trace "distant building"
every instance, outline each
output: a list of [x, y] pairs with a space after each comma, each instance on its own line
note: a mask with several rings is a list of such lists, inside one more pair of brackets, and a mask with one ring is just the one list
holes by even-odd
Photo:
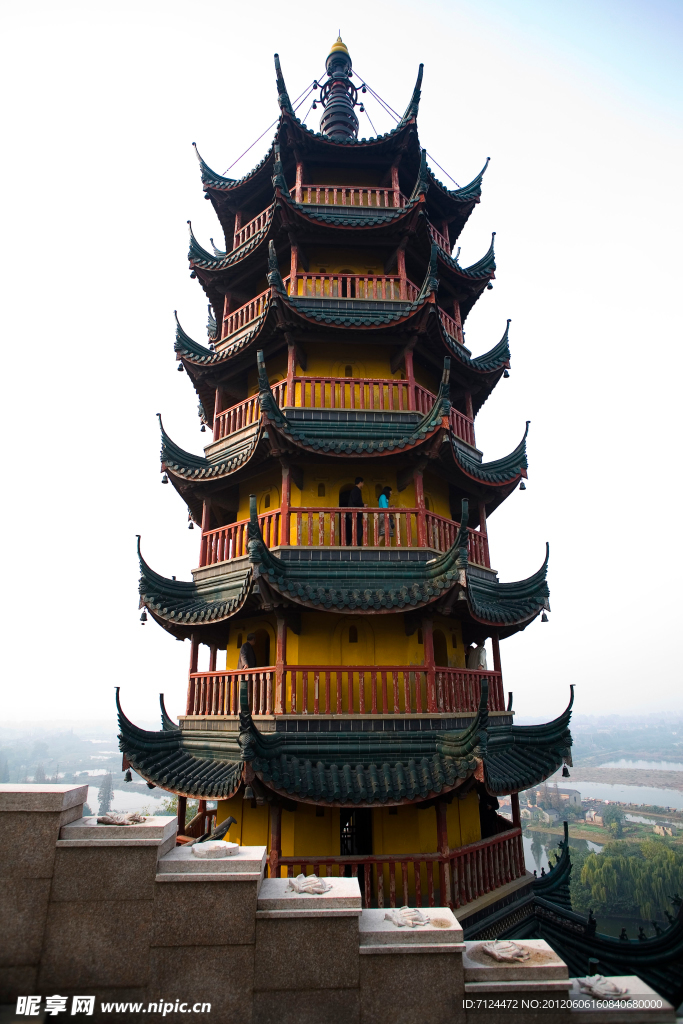
[[572, 789], [558, 789], [557, 791], [562, 801], [566, 801], [568, 805], [581, 807], [581, 795], [579, 791]]
[[596, 814], [595, 810], [588, 810], [585, 814], [585, 819], [589, 822], [599, 826], [603, 826], [603, 818]]
[[673, 836], [673, 828], [667, 826], [661, 825], [654, 825], [653, 830], [654, 833], [661, 836]]

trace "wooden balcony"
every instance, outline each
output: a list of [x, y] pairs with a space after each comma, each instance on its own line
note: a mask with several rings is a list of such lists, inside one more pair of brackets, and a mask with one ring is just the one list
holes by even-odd
[[[280, 507], [259, 515], [259, 523], [265, 543], [269, 548], [284, 547], [331, 548], [342, 547], [383, 550], [390, 548], [415, 548], [446, 552], [454, 543], [459, 527], [459, 523], [423, 509], [395, 507], [388, 510], [373, 508], [351, 510], [345, 507], [316, 507], [291, 507], [284, 517]], [[204, 533], [201, 541], [200, 568], [245, 556], [247, 551], [249, 520], [245, 519]], [[470, 562], [490, 569], [487, 534], [469, 528], [468, 533], [468, 557]], [[288, 518], [289, 530], [283, 524], [283, 518]]]
[[460, 345], [464, 345], [464, 341], [462, 327], [456, 320], [451, 317], [441, 309], [439, 307], [439, 314], [440, 320], [444, 329], [449, 336]]
[[293, 196], [297, 202], [307, 205], [338, 206], [371, 209], [394, 209], [404, 207], [408, 201], [400, 191], [391, 187], [348, 186], [336, 185], [309, 185], [303, 184], [292, 190]]
[[366, 301], [415, 301], [419, 293], [419, 288], [407, 278], [397, 275], [316, 274], [298, 273], [293, 282], [288, 278], [287, 291], [289, 295], [314, 298], [351, 299]]
[[[283, 279], [288, 295], [315, 298], [350, 299], [366, 301], [415, 301], [419, 293], [419, 288], [407, 278], [399, 275], [312, 274], [296, 273], [294, 280], [289, 275]], [[268, 289], [235, 311], [224, 313], [221, 340], [225, 341], [257, 319], [263, 312], [270, 293]]]
[[362, 666], [284, 665], [281, 669], [271, 666], [245, 670], [198, 672], [190, 674], [186, 715], [195, 716], [235, 716], [239, 709], [239, 685], [241, 677], [247, 677], [249, 684], [249, 701], [252, 715], [329, 716], [399, 715], [430, 714], [440, 715], [477, 712], [481, 693], [481, 679], [489, 680], [489, 711], [505, 711], [502, 673], [494, 671], [480, 671], [436, 666], [432, 669], [420, 665], [388, 666]]
[[359, 880], [364, 908], [406, 906], [447, 906], [455, 910], [525, 875], [525, 867], [521, 828], [508, 827], [492, 836], [445, 853], [418, 853], [398, 855], [381, 855], [286, 857], [270, 854], [269, 877], [292, 877], [300, 872], [305, 874], [314, 873], [320, 877], [352, 876]]
[[[392, 379], [321, 377], [292, 377], [289, 388], [286, 381], [280, 381], [271, 388], [280, 408], [288, 407], [374, 411], [413, 411], [425, 414], [432, 408], [436, 396], [418, 384], [411, 386], [408, 381]], [[218, 440], [259, 420], [260, 410], [258, 395], [254, 395], [242, 402], [216, 414], [214, 420], [214, 440]], [[453, 408], [450, 413], [450, 426], [457, 437], [474, 447], [475, 441], [473, 420]]]
[[272, 217], [272, 207], [269, 207], [243, 226], [235, 227], [233, 243], [233, 251], [237, 249], [243, 245], [266, 226]]
[[429, 228], [430, 234], [434, 242], [444, 251], [449, 254], [451, 250], [448, 238], [440, 232], [430, 223]]

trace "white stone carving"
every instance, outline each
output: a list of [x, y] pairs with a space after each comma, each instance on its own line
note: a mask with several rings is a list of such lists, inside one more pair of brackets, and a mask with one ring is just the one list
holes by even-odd
[[196, 857], [206, 859], [218, 859], [227, 857], [239, 852], [239, 844], [218, 840], [216, 841], [207, 841], [203, 843], [196, 843], [191, 846], [192, 854]]
[[393, 909], [386, 913], [384, 919], [389, 921], [397, 927], [407, 927], [414, 928], [430, 924], [430, 918], [417, 908], [410, 908], [404, 905], [404, 907]]
[[590, 995], [597, 999], [614, 999], [619, 1000], [628, 998], [629, 988], [621, 988], [614, 984], [610, 979], [600, 975], [595, 975], [577, 979], [582, 993]]
[[147, 817], [133, 812], [125, 814], [117, 814], [109, 811], [108, 813], [97, 818], [97, 823], [105, 825], [125, 826], [143, 823], [147, 820]]
[[483, 951], [496, 960], [500, 962], [518, 962], [530, 959], [530, 954], [529, 950], [511, 940], [494, 940], [496, 941], [486, 942], [482, 944]]
[[287, 891], [293, 890], [294, 892], [302, 894], [323, 894], [328, 892], [334, 887], [327, 879], [319, 878], [314, 874], [307, 876], [303, 874], [299, 874], [296, 878], [289, 878]]

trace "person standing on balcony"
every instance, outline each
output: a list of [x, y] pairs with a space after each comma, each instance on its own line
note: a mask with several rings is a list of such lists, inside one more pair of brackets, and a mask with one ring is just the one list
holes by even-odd
[[466, 664], [468, 670], [485, 671], [487, 667], [486, 651], [483, 643], [477, 646], [473, 645], [468, 648]]
[[[381, 492], [378, 499], [378, 504], [381, 509], [389, 509], [389, 500], [393, 489], [389, 486], [385, 486]], [[379, 517], [379, 543], [382, 544], [385, 539], [385, 513], [381, 513]], [[394, 529], [395, 521], [393, 515], [388, 515], [389, 523], [389, 537], [394, 537]]]
[[238, 669], [250, 669], [257, 666], [255, 647], [256, 637], [254, 633], [249, 633], [246, 638], [246, 642], [241, 646], [238, 663]]
[[[362, 489], [364, 485], [364, 479], [360, 476], [355, 479], [354, 486], [349, 493], [348, 502], [348, 507], [353, 508], [364, 508], [365, 504], [363, 500]], [[353, 540], [352, 531], [352, 514], [346, 514], [346, 540], [347, 546], [351, 545]], [[362, 546], [362, 514], [357, 512], [357, 537], [356, 542], [358, 546]]]

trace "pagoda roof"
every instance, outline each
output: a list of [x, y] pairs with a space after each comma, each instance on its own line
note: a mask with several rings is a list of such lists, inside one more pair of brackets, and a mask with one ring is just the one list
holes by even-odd
[[526, 422], [526, 428], [522, 439], [518, 446], [508, 455], [500, 459], [486, 463], [477, 461], [466, 449], [464, 445], [451, 434], [452, 452], [456, 464], [463, 475], [475, 481], [480, 482], [490, 487], [507, 487], [511, 484], [516, 485], [522, 477], [527, 477], [528, 464], [526, 450], [526, 442], [530, 420]]
[[248, 551], [254, 574], [248, 573], [243, 560], [225, 562], [223, 570], [207, 580], [201, 577], [194, 583], [178, 583], [152, 572], [141, 557], [140, 604], [146, 606], [157, 622], [174, 635], [184, 638], [199, 628], [212, 630], [215, 623], [235, 616], [250, 595], [266, 606], [289, 604], [346, 614], [357, 609], [373, 614], [388, 614], [405, 611], [439, 602], [437, 609], [469, 621], [479, 636], [494, 628], [502, 639], [525, 627], [550, 605], [547, 582], [548, 548], [544, 563], [534, 575], [520, 582], [500, 583], [493, 572], [468, 566], [468, 503], [463, 501], [460, 528], [451, 549], [426, 561], [420, 557], [398, 561], [387, 560], [385, 551], [349, 549], [345, 557], [321, 558], [302, 561], [271, 553], [263, 540], [258, 521], [255, 496], [251, 494]]
[[[152, 570], [142, 556], [139, 536], [137, 546], [141, 575], [139, 583], [140, 607], [146, 608], [155, 620], [175, 636], [185, 639], [200, 626], [204, 627], [203, 632], [213, 634], [217, 625], [227, 621], [243, 608], [251, 594], [253, 570], [251, 566], [243, 560], [231, 564], [228, 570], [215, 577], [189, 582], [166, 578]], [[223, 643], [225, 630], [224, 624], [220, 632]]]
[[155, 732], [139, 729], [124, 716], [117, 691], [120, 748], [133, 768], [148, 781], [167, 790], [194, 797], [228, 799], [241, 788], [247, 765], [264, 788], [292, 801], [346, 806], [410, 804], [456, 790], [475, 777], [482, 780], [490, 793], [515, 792], [546, 779], [563, 761], [570, 761], [571, 737], [567, 728], [571, 705], [563, 715], [548, 725], [521, 727], [491, 725], [487, 710], [488, 684], [483, 678], [480, 708], [470, 724], [463, 730], [350, 731], [338, 732], [309, 731], [262, 733], [250, 714], [245, 682], [240, 685], [240, 732], [209, 732], [175, 727], [162, 708], [162, 730]]
[[449, 389], [450, 358], [446, 356], [439, 392], [431, 409], [419, 419], [414, 413], [366, 413], [353, 414], [346, 410], [291, 410], [286, 412], [280, 409], [271, 391], [263, 358], [263, 351], [258, 351], [259, 397], [261, 411], [275, 430], [297, 445], [327, 454], [374, 456], [405, 449], [421, 444], [430, 438], [440, 429], [450, 410]]

